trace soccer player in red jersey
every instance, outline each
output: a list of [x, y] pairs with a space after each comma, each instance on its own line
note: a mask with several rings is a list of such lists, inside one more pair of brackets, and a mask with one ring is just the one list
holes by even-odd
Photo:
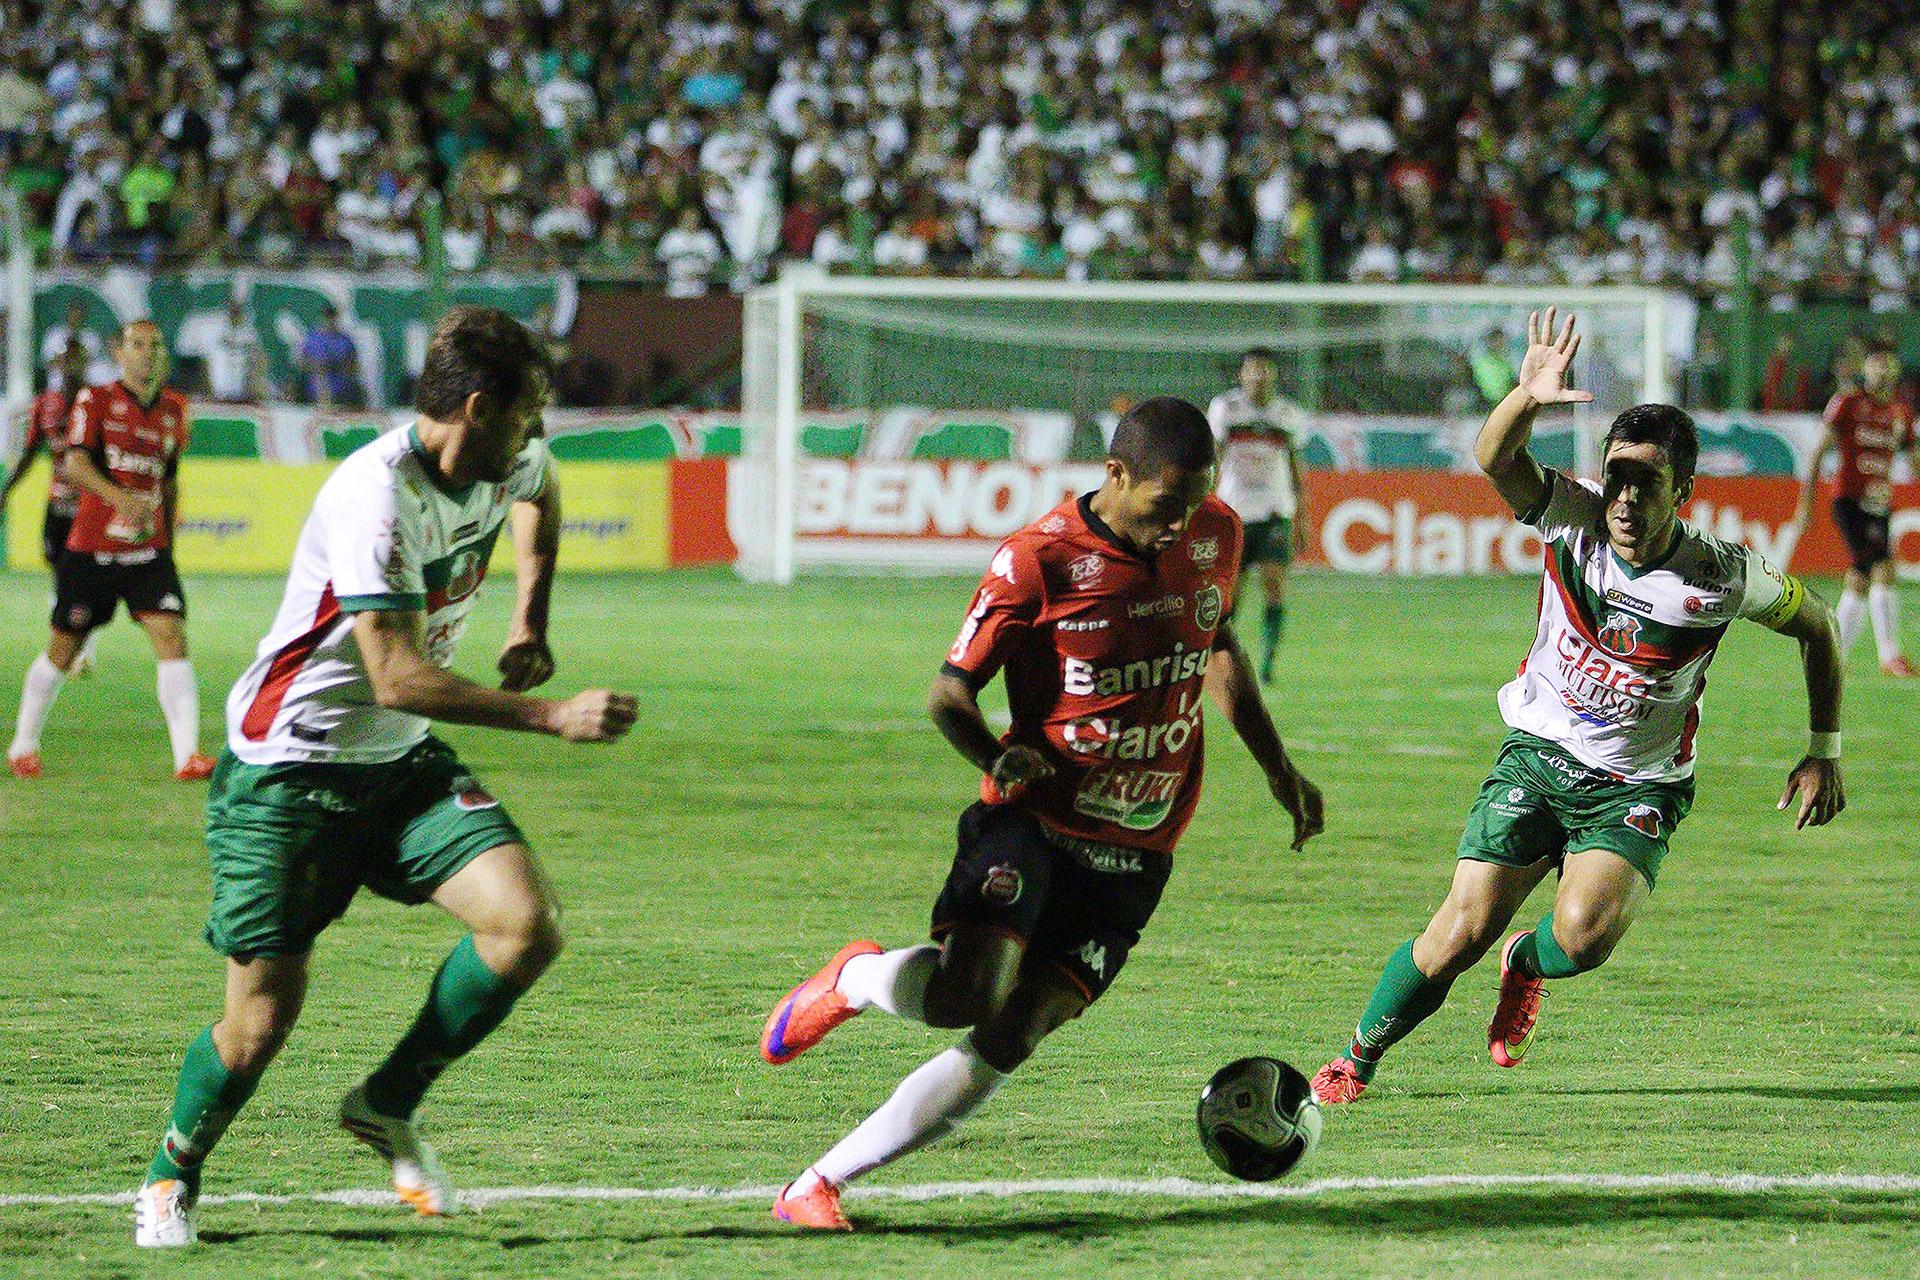
[[53, 365], [48, 387], [32, 400], [23, 448], [0, 489], [0, 510], [42, 451], [48, 455], [53, 469], [42, 528], [42, 553], [50, 568], [55, 566], [62, 552], [78, 506], [78, 492], [62, 473], [62, 458], [66, 449], [72, 399], [65, 388], [82, 386], [87, 362], [86, 350], [78, 342], [67, 345]]
[[185, 596], [169, 549], [178, 506], [177, 467], [188, 438], [187, 405], [178, 393], [162, 385], [166, 364], [162, 335], [154, 322], [142, 320], [123, 325], [113, 348], [121, 379], [81, 390], [75, 398], [61, 472], [79, 491], [76, 515], [55, 569], [56, 596], [47, 650], [28, 667], [8, 762], [16, 778], [40, 776], [40, 735], [55, 696], [90, 634], [109, 620], [122, 599], [148, 635], [157, 657], [157, 690], [173, 750], [175, 777], [187, 782], [209, 777], [214, 762], [198, 751], [198, 691], [184, 632]]
[[1811, 516], [1820, 473], [1829, 453], [1837, 452], [1839, 460], [1832, 513], [1852, 561], [1836, 611], [1843, 657], [1850, 650], [1870, 616], [1883, 673], [1910, 679], [1917, 672], [1901, 650], [1891, 537], [1891, 471], [1895, 453], [1905, 451], [1920, 475], [1920, 443], [1916, 439], [1914, 408], [1898, 395], [1900, 367], [1892, 346], [1877, 342], [1862, 361], [1863, 388], [1834, 396], [1824, 413], [1826, 431], [1816, 451], [1802, 489], [1796, 522], [1803, 529]]
[[[1216, 448], [1204, 414], [1185, 401], [1160, 397], [1129, 410], [1115, 432], [1100, 489], [1063, 504], [1001, 544], [930, 695], [930, 714], [950, 744], [983, 774], [979, 801], [960, 816], [957, 854], [932, 914], [932, 944], [885, 951], [871, 941], [852, 942], [774, 1007], [762, 1036], [762, 1055], [775, 1064], [793, 1060], [840, 1023], [869, 1007], [970, 1034], [908, 1076], [880, 1108], [781, 1192], [774, 1216], [803, 1227], [851, 1229], [838, 1204], [842, 1185], [948, 1133], [1026, 1059], [1045, 1036], [1080, 1014], [1110, 986], [1155, 908], [1171, 869], [1172, 852], [1199, 799], [1204, 688], [1264, 769], [1272, 793], [1292, 817], [1294, 850], [1322, 828], [1322, 797], [1290, 761], [1260, 696], [1253, 671], [1226, 620], [1241, 567], [1242, 523], [1211, 491]], [[1013, 725], [998, 739], [986, 725], [976, 695], [998, 672], [1005, 682]]]

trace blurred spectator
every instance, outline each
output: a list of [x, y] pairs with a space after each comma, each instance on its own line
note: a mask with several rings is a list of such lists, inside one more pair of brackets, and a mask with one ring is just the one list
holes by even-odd
[[304, 402], [317, 405], [360, 409], [365, 402], [360, 375], [358, 349], [353, 339], [341, 325], [338, 308], [329, 303], [324, 309], [320, 323], [307, 331], [299, 350], [299, 365], [303, 378]]
[[718, 239], [702, 224], [699, 208], [689, 205], [682, 208], [676, 225], [659, 239], [656, 256], [665, 275], [667, 295], [675, 297], [693, 297], [705, 294], [709, 289], [721, 260], [721, 248]]
[[91, 384], [110, 381], [117, 376], [117, 367], [108, 356], [107, 347], [101, 336], [86, 325], [86, 305], [80, 297], [70, 297], [61, 322], [45, 330], [40, 347], [40, 362], [48, 372], [48, 384], [52, 389], [69, 392], [77, 390], [66, 385], [64, 354], [70, 346], [78, 346], [85, 354], [86, 381]]
[[1782, 332], [1777, 338], [1765, 366], [1759, 408], [1764, 412], [1805, 412], [1812, 408], [1810, 370], [1793, 359], [1794, 340], [1791, 333]]
[[206, 341], [203, 350], [212, 400], [228, 402], [255, 402], [265, 398], [264, 364], [257, 333], [242, 297], [236, 294], [231, 297], [221, 320]]
[[899, 270], [1293, 278], [1317, 255], [1328, 279], [1656, 284], [1721, 290], [1746, 260], [1764, 300], [1783, 309], [1830, 296], [1904, 307], [1920, 274], [1920, 9], [1870, 0], [1646, 0], [1530, 5], [1501, 0], [893, 0], [879, 5], [788, 0], [543, 0], [536, 4], [361, 0], [332, 5], [183, 5], [174, 0], [44, 0], [8, 7], [0, 28], [0, 150], [40, 242], [57, 261], [417, 263], [421, 258], [423, 193], [443, 195], [450, 267], [659, 264], [680, 291], [707, 287], [724, 261], [737, 288], [769, 276], [781, 258]]

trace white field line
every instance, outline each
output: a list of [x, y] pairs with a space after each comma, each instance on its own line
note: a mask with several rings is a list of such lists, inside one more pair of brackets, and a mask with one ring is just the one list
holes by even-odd
[[[1222, 1200], [1285, 1200], [1346, 1193], [1444, 1190], [1553, 1188], [1580, 1191], [1700, 1191], [1743, 1194], [1801, 1191], [1832, 1193], [1920, 1194], [1920, 1175], [1825, 1174], [1793, 1175], [1672, 1173], [1666, 1174], [1433, 1175], [1395, 1178], [1339, 1178], [1292, 1184], [1206, 1182], [1174, 1177], [1144, 1180], [1093, 1178], [951, 1182], [849, 1188], [852, 1199], [920, 1201], [975, 1197], [999, 1199], [1056, 1196]], [[714, 1203], [771, 1201], [781, 1187], [769, 1184], [728, 1188], [693, 1186], [664, 1188], [567, 1186], [473, 1188], [456, 1193], [460, 1205], [476, 1209], [520, 1201], [650, 1201]], [[347, 1189], [303, 1194], [231, 1193], [205, 1195], [202, 1204], [391, 1206], [399, 1203], [391, 1191]], [[132, 1204], [132, 1192], [107, 1193], [0, 1193], [0, 1207]]]

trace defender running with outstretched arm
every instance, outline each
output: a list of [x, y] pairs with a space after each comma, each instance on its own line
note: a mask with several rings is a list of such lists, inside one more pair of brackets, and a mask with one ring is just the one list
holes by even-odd
[[1694, 802], [1694, 748], [1707, 667], [1732, 620], [1748, 618], [1798, 641], [1812, 727], [1807, 753], [1791, 768], [1779, 808], [1795, 804], [1795, 829], [1827, 823], [1845, 806], [1839, 768], [1841, 677], [1833, 617], [1820, 600], [1748, 547], [1711, 538], [1676, 518], [1691, 491], [1698, 442], [1691, 418], [1672, 405], [1640, 405], [1620, 414], [1607, 434], [1602, 485], [1545, 470], [1526, 451], [1533, 422], [1542, 406], [1591, 400], [1590, 394], [1567, 388], [1567, 370], [1580, 344], [1571, 317], [1555, 337], [1555, 309], [1529, 319], [1529, 344], [1517, 386], [1493, 409], [1476, 442], [1475, 458], [1517, 517], [1538, 529], [1547, 547], [1536, 634], [1518, 675], [1500, 690], [1498, 704], [1509, 731], [1466, 823], [1450, 894], [1422, 933], [1393, 952], [1348, 1046], [1313, 1078], [1322, 1103], [1352, 1102], [1366, 1089], [1384, 1052], [1438, 1009], [1455, 979], [1480, 959], [1548, 871], [1561, 872], [1553, 907], [1533, 929], [1513, 933], [1502, 951], [1499, 1002], [1488, 1033], [1490, 1056], [1501, 1067], [1518, 1065], [1531, 1043], [1546, 981], [1588, 972], [1605, 961], [1649, 898], [1673, 831]]

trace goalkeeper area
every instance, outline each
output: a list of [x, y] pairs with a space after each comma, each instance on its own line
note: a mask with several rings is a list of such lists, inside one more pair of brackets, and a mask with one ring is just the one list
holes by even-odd
[[[636, 689], [641, 724], [616, 755], [453, 727], [442, 732], [528, 831], [559, 888], [569, 948], [501, 1030], [445, 1076], [423, 1110], [425, 1129], [476, 1212], [426, 1222], [386, 1201], [383, 1168], [334, 1127], [334, 1102], [386, 1049], [459, 927], [433, 909], [406, 911], [365, 894], [317, 947], [314, 990], [290, 1046], [210, 1162], [192, 1275], [515, 1276], [1488, 1276], [1514, 1264], [1557, 1275], [1911, 1276], [1920, 1221], [1912, 1155], [1920, 1089], [1920, 961], [1910, 783], [1920, 687], [1873, 678], [1870, 652], [1853, 654], [1844, 820], [1796, 834], [1773, 806], [1806, 734], [1799, 691], [1781, 686], [1781, 642], [1757, 628], [1736, 629], [1722, 648], [1700, 737], [1700, 794], [1635, 935], [1600, 973], [1555, 988], [1546, 1032], [1519, 1071], [1493, 1069], [1483, 1039], [1497, 978], [1482, 964], [1357, 1106], [1330, 1112], [1323, 1144], [1289, 1181], [1248, 1191], [1214, 1173], [1193, 1134], [1193, 1101], [1214, 1067], [1253, 1052], [1313, 1069], [1351, 1034], [1355, 989], [1434, 906], [1466, 811], [1503, 731], [1492, 702], [1533, 625], [1535, 581], [1303, 574], [1272, 704], [1289, 744], [1328, 796], [1328, 834], [1298, 855], [1247, 754], [1222, 733], [1159, 915], [1099, 1012], [1064, 1029], [956, 1136], [861, 1186], [855, 1237], [794, 1237], [767, 1216], [768, 1193], [955, 1034], [877, 1018], [781, 1069], [756, 1054], [761, 1018], [792, 981], [852, 936], [917, 940], [975, 778], [923, 718], [924, 695], [965, 609], [974, 578], [803, 576], [785, 591], [750, 590], [718, 568], [562, 579], [554, 601], [560, 682]], [[144, 641], [123, 624], [104, 633], [97, 676], [64, 689], [41, 785], [6, 790], [0, 945], [0, 1119], [13, 1157], [0, 1181], [0, 1275], [26, 1277], [179, 1275], [179, 1259], [134, 1256], [125, 1206], [161, 1126], [184, 1029], [202, 1025], [218, 1000], [220, 971], [199, 936], [209, 897], [199, 792], [137, 768], [110, 774], [101, 745], [150, 759], [163, 752]], [[210, 691], [239, 673], [279, 599], [277, 577], [189, 577], [197, 661]], [[0, 574], [0, 667], [24, 668], [44, 635], [45, 579]], [[459, 668], [485, 678], [512, 598], [485, 594]], [[206, 698], [205, 732], [217, 740], [219, 699]]]
[[1679, 295], [1632, 288], [1561, 289], [1253, 284], [1162, 284], [831, 278], [791, 272], [746, 299], [740, 459], [735, 468], [728, 519], [744, 577], [784, 582], [808, 570], [962, 572], [984, 563], [994, 541], [1043, 513], [1062, 497], [1097, 484], [1103, 437], [1129, 405], [1157, 395], [1180, 396], [1201, 406], [1232, 385], [1243, 352], [1260, 347], [1274, 357], [1277, 389], [1306, 415], [1302, 465], [1326, 470], [1457, 470], [1469, 464], [1471, 439], [1487, 409], [1508, 388], [1529, 312], [1555, 304], [1577, 316], [1584, 338], [1574, 377], [1597, 401], [1543, 420], [1536, 452], [1550, 465], [1595, 471], [1597, 441], [1612, 414], [1633, 403], [1671, 399], [1670, 369], [1691, 354], [1694, 303]]

